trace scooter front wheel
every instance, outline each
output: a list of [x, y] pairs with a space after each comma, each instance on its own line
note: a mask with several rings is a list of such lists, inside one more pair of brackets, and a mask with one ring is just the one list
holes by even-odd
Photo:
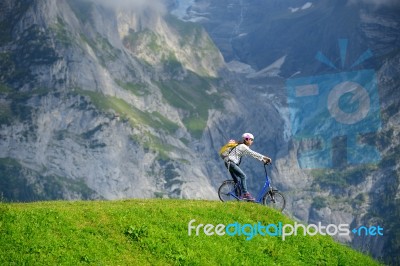
[[284, 195], [278, 191], [273, 191], [273, 190], [266, 193], [263, 198], [263, 205], [265, 205], [275, 209], [281, 212], [284, 210], [286, 203], [286, 201]]

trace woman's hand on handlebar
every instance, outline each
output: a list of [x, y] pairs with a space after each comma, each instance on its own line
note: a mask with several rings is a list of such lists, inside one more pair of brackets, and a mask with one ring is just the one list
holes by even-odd
[[270, 164], [272, 162], [271, 158], [267, 157], [263, 157], [263, 163], [266, 164]]

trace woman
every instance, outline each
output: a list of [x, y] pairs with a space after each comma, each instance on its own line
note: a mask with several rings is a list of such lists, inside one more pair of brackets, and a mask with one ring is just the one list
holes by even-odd
[[240, 178], [242, 186], [242, 193], [241, 198], [245, 200], [253, 201], [256, 199], [248, 192], [247, 187], [246, 176], [239, 166], [243, 156], [248, 155], [265, 163], [271, 162], [270, 158], [254, 151], [249, 148], [253, 144], [254, 136], [250, 133], [245, 133], [242, 135], [242, 139], [237, 146], [230, 151], [227, 160], [225, 161], [225, 165], [228, 169], [234, 181], [237, 182]]

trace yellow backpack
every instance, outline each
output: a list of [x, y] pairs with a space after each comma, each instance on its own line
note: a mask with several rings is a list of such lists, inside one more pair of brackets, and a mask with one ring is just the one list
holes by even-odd
[[239, 143], [236, 141], [231, 139], [230, 141], [220, 148], [219, 153], [220, 157], [225, 160], [225, 159], [231, 152]]

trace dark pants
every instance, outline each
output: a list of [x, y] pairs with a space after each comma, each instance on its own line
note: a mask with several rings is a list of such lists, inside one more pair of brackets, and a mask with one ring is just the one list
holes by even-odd
[[229, 171], [232, 177], [235, 182], [241, 181], [242, 189], [242, 193], [247, 193], [247, 178], [245, 174], [241, 169], [239, 166], [232, 162], [225, 162], [225, 165]]

